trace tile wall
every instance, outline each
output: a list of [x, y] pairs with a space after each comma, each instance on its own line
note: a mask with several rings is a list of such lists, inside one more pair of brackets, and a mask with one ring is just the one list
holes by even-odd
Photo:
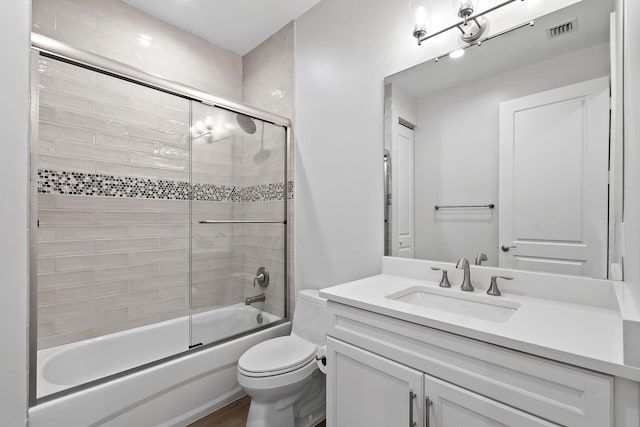
[[242, 100], [242, 57], [194, 35], [166, 23], [118, 0], [32, 0], [32, 28], [34, 32], [53, 38], [74, 47], [134, 66], [149, 73], [212, 93], [237, 100]]
[[[256, 132], [250, 135], [240, 132], [216, 136], [214, 141], [194, 141], [191, 165], [189, 161], [188, 101], [43, 57], [39, 64], [40, 134], [33, 146], [39, 171], [39, 234], [38, 253], [39, 283], [39, 348], [46, 348], [185, 315], [189, 312], [189, 229], [188, 208], [189, 176], [194, 184], [192, 268], [192, 307], [198, 311], [229, 305], [262, 291], [251, 286], [257, 267], [264, 265], [271, 270], [271, 285], [266, 291], [267, 301], [257, 306], [277, 315], [284, 315], [283, 225], [198, 225], [198, 219], [282, 220], [284, 210], [283, 193], [293, 198], [293, 184], [284, 187], [284, 129], [256, 121]], [[293, 109], [293, 24], [288, 25], [237, 63], [232, 54], [200, 40], [151, 17], [130, 20], [123, 15], [136, 17], [140, 12], [118, 1], [34, 0], [34, 31], [210, 92], [241, 100], [242, 86], [247, 85], [245, 103], [291, 117]], [[184, 76], [169, 67], [174, 62], [164, 55], [210, 66]], [[138, 24], [153, 28], [157, 46], [127, 42], [140, 32]], [[193, 124], [213, 114], [210, 107], [193, 104]], [[170, 50], [176, 38], [203, 49]], [[243, 76], [242, 60], [251, 65]], [[105, 43], [120, 52], [101, 48]]]
[[[294, 57], [295, 23], [291, 22], [244, 56], [243, 71], [244, 103], [290, 118], [294, 121], [294, 90], [295, 86], [294, 71]], [[257, 138], [247, 144], [247, 150], [256, 154], [244, 156], [245, 184], [252, 185], [277, 179], [278, 167], [282, 165], [284, 151], [278, 151], [278, 144], [282, 136], [274, 128], [266, 128], [264, 142]], [[271, 228], [257, 228], [245, 234], [245, 276], [255, 274], [254, 264], [259, 262], [283, 265], [265, 256], [265, 242], [270, 240], [275, 244], [278, 231]], [[289, 220], [287, 226], [289, 230], [289, 238], [287, 246], [290, 261], [288, 274], [290, 288], [289, 303], [293, 313], [295, 299], [294, 240], [293, 167], [288, 172], [288, 206]], [[244, 203], [244, 214], [246, 218], [265, 216], [278, 219], [281, 210], [281, 204], [274, 202]], [[266, 290], [267, 299], [264, 304], [265, 309], [278, 313], [283, 311], [283, 299], [277, 297], [283, 289], [275, 286]], [[245, 294], [251, 294], [256, 292], [245, 279]], [[270, 152], [269, 156], [257, 154], [265, 150]], [[291, 143], [291, 152], [292, 158], [295, 144]], [[273, 251], [272, 254], [280, 254], [284, 252]]]

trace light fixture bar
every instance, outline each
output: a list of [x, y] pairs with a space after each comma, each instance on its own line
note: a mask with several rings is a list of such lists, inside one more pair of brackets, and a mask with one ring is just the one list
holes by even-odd
[[418, 45], [420, 45], [425, 41], [436, 36], [437, 36], [454, 28], [458, 28], [464, 35], [465, 33], [461, 26], [470, 20], [477, 20], [477, 18], [481, 17], [503, 7], [512, 3], [519, 0], [506, 0], [505, 2], [501, 3], [481, 12], [470, 16], [450, 26], [443, 29], [432, 34], [428, 35], [418, 38]]
[[[476, 42], [464, 46], [455, 50], [465, 50], [470, 48], [473, 46], [480, 46], [484, 43], [493, 39], [501, 36], [515, 31], [525, 27], [533, 27], [536, 21], [532, 20], [527, 22], [508, 29], [503, 31], [484, 38]], [[439, 62], [439, 60], [450, 55], [451, 52], [433, 58], [433, 62]]]

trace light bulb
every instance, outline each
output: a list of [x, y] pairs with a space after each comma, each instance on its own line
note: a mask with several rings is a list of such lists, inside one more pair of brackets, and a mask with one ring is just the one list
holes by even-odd
[[465, 55], [465, 50], [463, 49], [457, 49], [449, 54], [449, 57], [453, 59], [459, 58]]
[[417, 8], [416, 7], [415, 16], [415, 28], [418, 29], [426, 29], [427, 21], [427, 10], [425, 6], [421, 6]]
[[468, 17], [472, 15], [473, 13], [478, 11], [478, 0], [453, 0], [453, 5], [455, 13], [461, 18]]

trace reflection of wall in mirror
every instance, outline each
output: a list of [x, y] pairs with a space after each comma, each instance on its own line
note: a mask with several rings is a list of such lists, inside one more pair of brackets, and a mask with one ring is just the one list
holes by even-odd
[[603, 76], [609, 75], [609, 45], [605, 43], [517, 69], [511, 70], [452, 89], [430, 95], [418, 100], [418, 119], [416, 131], [416, 151], [415, 186], [416, 198], [415, 250], [416, 258], [451, 261], [463, 256], [473, 259], [480, 250], [489, 255], [488, 265], [497, 265], [498, 253], [498, 225], [497, 210], [474, 210], [450, 211], [445, 215], [434, 215], [434, 204], [477, 204], [498, 203], [498, 156], [499, 102]]

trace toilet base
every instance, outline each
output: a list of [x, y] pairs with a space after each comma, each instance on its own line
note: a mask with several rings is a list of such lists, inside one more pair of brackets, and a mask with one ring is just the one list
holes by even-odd
[[251, 402], [246, 427], [313, 427], [325, 418], [326, 410], [326, 388], [325, 375], [316, 370], [311, 380], [298, 392], [277, 401], [262, 401], [253, 397]]

